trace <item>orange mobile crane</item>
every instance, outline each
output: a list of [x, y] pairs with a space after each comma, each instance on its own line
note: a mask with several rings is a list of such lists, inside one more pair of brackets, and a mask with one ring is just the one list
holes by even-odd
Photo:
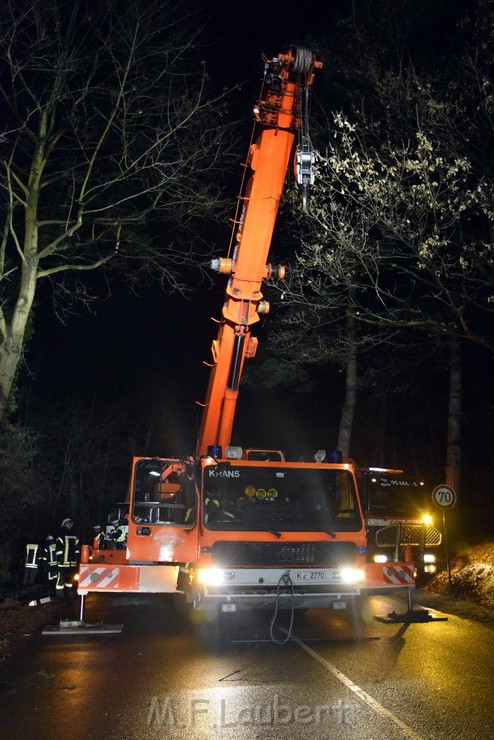
[[307, 103], [313, 76], [323, 65], [309, 49], [292, 48], [272, 59], [266, 59], [260, 98], [255, 110], [254, 133], [248, 154], [237, 216], [234, 221], [230, 255], [212, 262], [213, 269], [229, 277], [218, 334], [212, 345], [213, 360], [195, 456], [182, 460], [167, 458], [134, 458], [128, 505], [128, 532], [126, 550], [94, 549], [92, 561], [81, 564], [78, 593], [82, 596], [92, 591], [135, 591], [180, 593], [194, 608], [229, 612], [244, 608], [344, 608], [359, 597], [362, 589], [413, 588], [414, 574], [412, 563], [366, 564], [366, 533], [353, 464], [319, 454], [312, 462], [290, 462], [277, 450], [246, 450], [230, 445], [241, 374], [246, 358], [255, 356], [257, 341], [250, 331], [269, 307], [262, 295], [262, 281], [283, 278], [284, 268], [269, 264], [269, 250], [287, 170], [293, 157], [296, 179], [306, 206], [314, 161], [307, 125]]

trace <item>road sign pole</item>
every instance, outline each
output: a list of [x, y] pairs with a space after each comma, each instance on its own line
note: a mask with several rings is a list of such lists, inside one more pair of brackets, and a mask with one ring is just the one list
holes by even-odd
[[449, 555], [447, 539], [446, 517], [445, 515], [446, 509], [452, 508], [457, 503], [457, 495], [455, 490], [450, 485], [442, 484], [432, 490], [432, 500], [435, 505], [442, 510], [444, 541], [449, 590], [450, 594], [452, 593], [452, 586], [450, 560]]
[[452, 588], [451, 571], [449, 554], [448, 547], [447, 534], [446, 523], [445, 508], [442, 512], [443, 525], [444, 541], [446, 561], [446, 565], [448, 577], [449, 591], [450, 595], [452, 592]]

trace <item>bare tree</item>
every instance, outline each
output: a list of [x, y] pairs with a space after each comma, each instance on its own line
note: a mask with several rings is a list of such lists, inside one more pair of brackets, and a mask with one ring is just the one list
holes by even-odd
[[[494, 40], [492, 32], [493, 10], [480, 0], [462, 25], [462, 57], [456, 62], [446, 46], [444, 58], [438, 60], [441, 50], [419, 46], [422, 57], [415, 64], [408, 37], [413, 4], [375, 1], [364, 28], [348, 22], [347, 59], [333, 59], [334, 76], [331, 105], [336, 98], [346, 113], [326, 114], [320, 125], [321, 147], [309, 226], [305, 220], [293, 229], [300, 241], [285, 284], [280, 287], [287, 310], [269, 344], [305, 363], [328, 362], [346, 367], [348, 357], [344, 328], [347, 315], [356, 321], [355, 347], [360, 359], [379, 350], [388, 357], [407, 356], [414, 347], [416, 357], [449, 356], [449, 347], [472, 342], [493, 353], [494, 286], [493, 233], [494, 170], [492, 156], [493, 91], [490, 70]], [[459, 452], [458, 384], [451, 384], [449, 423], [455, 425], [454, 444]], [[458, 478], [459, 463], [448, 447], [446, 474]], [[380, 17], [382, 21], [378, 40], [373, 33]], [[354, 9], [362, 11], [367, 4], [354, 3]]]
[[[298, 268], [286, 294], [321, 308], [350, 307], [360, 325], [383, 338], [388, 335], [390, 342], [399, 330], [412, 330], [442, 340], [452, 337], [478, 343], [493, 351], [494, 345], [488, 324], [493, 316], [494, 270], [489, 232], [491, 183], [483, 177], [477, 177], [469, 160], [445, 149], [444, 143], [421, 130], [416, 131], [415, 140], [392, 145], [384, 139], [370, 143], [360, 128], [341, 115], [334, 118], [334, 136], [337, 142], [326, 155], [320, 157], [319, 181], [313, 197], [314, 204], [311, 234], [305, 237], [297, 258]], [[485, 323], [478, 323], [483, 314]]]
[[227, 128], [221, 121], [223, 101], [207, 97], [207, 73], [198, 48], [201, 21], [184, 0], [103, 1], [96, 3], [79, 0], [5, 0], [0, 7], [0, 99], [6, 112], [0, 138], [0, 193], [2, 218], [0, 252], [0, 421], [4, 416], [26, 338], [26, 331], [39, 285], [48, 282], [59, 300], [88, 299], [88, 293], [76, 276], [111, 264], [135, 281], [151, 275], [169, 289], [183, 289], [180, 267], [192, 262], [199, 242], [198, 219], [217, 215], [220, 206], [218, 180], [227, 160]]

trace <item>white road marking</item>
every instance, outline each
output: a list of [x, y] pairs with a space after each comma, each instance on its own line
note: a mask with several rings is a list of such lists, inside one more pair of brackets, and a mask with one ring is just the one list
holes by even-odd
[[[423, 740], [423, 738], [419, 735], [410, 727], [393, 714], [393, 713], [378, 702], [339, 670], [292, 633], [291, 640], [300, 646], [304, 651], [318, 662], [329, 672], [354, 693], [377, 713], [385, 717], [399, 727], [405, 737], [411, 740]], [[285, 628], [280, 628], [285, 632]]]

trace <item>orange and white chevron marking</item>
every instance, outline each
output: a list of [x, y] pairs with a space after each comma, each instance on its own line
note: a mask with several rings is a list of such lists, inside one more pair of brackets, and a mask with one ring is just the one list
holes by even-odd
[[393, 565], [395, 566], [383, 567], [383, 574], [384, 582], [399, 586], [402, 585], [414, 585], [415, 583], [414, 570], [412, 566], [398, 565]]
[[119, 589], [119, 577], [120, 569], [117, 567], [103, 567], [81, 566], [79, 576], [78, 589]]
[[179, 566], [157, 566], [101, 563], [101, 564], [90, 563], [86, 564], [81, 564], [79, 572], [78, 591], [79, 595], [84, 595], [91, 592], [121, 592], [176, 593]]

